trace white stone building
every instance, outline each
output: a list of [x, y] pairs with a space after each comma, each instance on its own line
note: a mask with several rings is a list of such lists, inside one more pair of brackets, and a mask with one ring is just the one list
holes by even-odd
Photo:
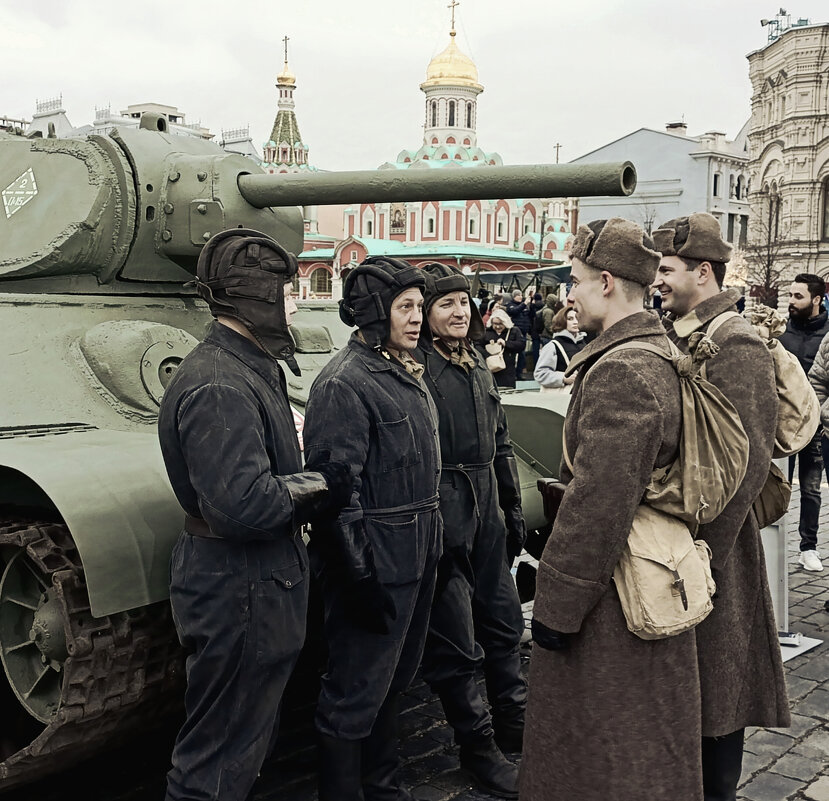
[[637, 187], [632, 195], [625, 197], [585, 197], [580, 200], [580, 222], [585, 223], [592, 220], [620, 216], [638, 223], [650, 231], [667, 220], [701, 211], [709, 212], [719, 220], [724, 237], [738, 247], [746, 241], [749, 211], [747, 196], [748, 182], [748, 122], [732, 141], [725, 134], [714, 130], [698, 135], [688, 135], [684, 121], [667, 124], [665, 131], [641, 128], [591, 152], [573, 160], [573, 165], [630, 160], [637, 169]]
[[776, 20], [765, 21], [769, 26], [769, 43], [748, 55], [750, 80], [752, 85], [750, 142], [751, 158], [751, 181], [749, 198], [752, 208], [752, 236], [755, 244], [765, 246], [769, 241], [783, 267], [782, 284], [799, 271], [813, 273], [829, 278], [829, 24], [812, 24], [804, 18], [792, 23], [790, 17], [779, 15]]

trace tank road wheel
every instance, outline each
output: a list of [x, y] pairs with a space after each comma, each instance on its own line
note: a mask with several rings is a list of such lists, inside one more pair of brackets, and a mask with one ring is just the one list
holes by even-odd
[[60, 609], [50, 582], [26, 556], [24, 551], [18, 551], [7, 564], [0, 581], [0, 658], [12, 689], [21, 703], [34, 718], [48, 724], [60, 705], [63, 663], [67, 656], [65, 631]]
[[139, 730], [153, 727], [180, 710], [184, 674], [183, 653], [175, 634], [167, 601], [102, 617], [92, 616], [83, 566], [72, 536], [64, 524], [8, 520], [0, 522], [0, 657], [5, 675], [0, 674], [0, 792], [58, 771], [121, 742]]

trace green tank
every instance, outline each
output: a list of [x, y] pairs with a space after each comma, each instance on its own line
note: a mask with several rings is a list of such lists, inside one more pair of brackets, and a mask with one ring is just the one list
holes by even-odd
[[[156, 437], [157, 406], [173, 371], [206, 331], [211, 315], [190, 284], [201, 247], [217, 231], [241, 225], [269, 233], [294, 253], [303, 250], [303, 218], [299, 206], [348, 202], [631, 194], [636, 181], [633, 165], [553, 165], [465, 170], [267, 175], [245, 157], [227, 153], [209, 141], [169, 134], [164, 117], [144, 115], [139, 128], [115, 128], [110, 135], [78, 139], [32, 138], [0, 132], [0, 310], [4, 324], [0, 363], [6, 389], [0, 413], [0, 786], [0, 792], [61, 769], [115, 743], [126, 734], [154, 722], [180, 705], [184, 662], [172, 628], [168, 601], [168, 558], [183, 518], [167, 480]], [[519, 458], [529, 527], [543, 524], [535, 478], [554, 473], [559, 459], [561, 409], [536, 394], [514, 393], [506, 401]], [[332, 302], [302, 304], [293, 327], [302, 378], [288, 378], [290, 397], [299, 419], [315, 374], [349, 337]]]

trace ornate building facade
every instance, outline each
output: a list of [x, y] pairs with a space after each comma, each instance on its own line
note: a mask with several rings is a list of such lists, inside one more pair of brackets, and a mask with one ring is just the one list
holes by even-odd
[[810, 272], [829, 278], [829, 24], [812, 24], [804, 18], [792, 23], [790, 17], [779, 15], [777, 19], [763, 21], [769, 28], [769, 44], [748, 55], [752, 94], [752, 115], [749, 135], [751, 179], [749, 197], [752, 214], [750, 241], [756, 248], [774, 253], [780, 285], [784, 285], [798, 272]]
[[[395, 254], [426, 262], [447, 254], [455, 263], [473, 270], [480, 264], [486, 269], [513, 269], [545, 262], [563, 260], [576, 212], [575, 201], [528, 199], [496, 199], [490, 200], [363, 204], [347, 207], [344, 217], [344, 234], [352, 240], [338, 255], [342, 261], [345, 250], [349, 259], [339, 265], [344, 269], [355, 253], [359, 257], [364, 249], [377, 251], [382, 248], [380, 241], [400, 243]], [[481, 149], [477, 141], [478, 99], [483, 90], [475, 63], [457, 45], [453, 19], [448, 46], [429, 62], [425, 81], [419, 85], [425, 97], [423, 143], [418, 149], [400, 151], [395, 161], [382, 164], [379, 170], [442, 169], [483, 169], [504, 164], [499, 154]]]

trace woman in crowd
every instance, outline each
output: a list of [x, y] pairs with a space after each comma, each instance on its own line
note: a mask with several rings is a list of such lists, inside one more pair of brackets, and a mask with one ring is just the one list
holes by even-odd
[[541, 391], [550, 391], [569, 392], [576, 375], [565, 378], [564, 374], [573, 356], [584, 347], [585, 334], [579, 330], [577, 312], [572, 308], [561, 308], [552, 320], [553, 338], [541, 349], [533, 378], [540, 384]]
[[514, 324], [512, 320], [504, 309], [495, 308], [486, 323], [486, 331], [483, 338], [478, 346], [484, 358], [493, 355], [486, 346], [494, 343], [500, 346], [500, 351], [503, 356], [505, 368], [493, 373], [498, 387], [515, 388], [516, 384], [516, 356], [525, 348], [525, 339], [523, 334]]

